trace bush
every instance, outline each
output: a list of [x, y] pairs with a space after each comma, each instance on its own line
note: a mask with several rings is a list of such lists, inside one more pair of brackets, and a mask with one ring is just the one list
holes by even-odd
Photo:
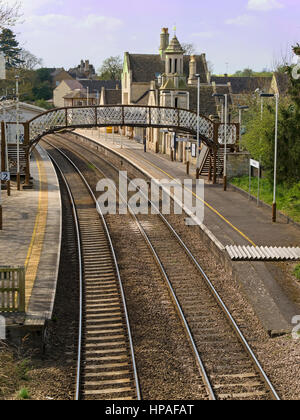
[[26, 388], [22, 388], [19, 393], [18, 396], [21, 399], [27, 400], [30, 399], [30, 395], [27, 389]]
[[[278, 127], [278, 169], [277, 174], [278, 183], [286, 183], [289, 185], [300, 181], [300, 113], [296, 107], [286, 101], [280, 105]], [[253, 119], [248, 122], [247, 131], [242, 140], [243, 145], [251, 154], [254, 159], [260, 160], [266, 172], [268, 179], [272, 182], [273, 178], [274, 164], [275, 136], [275, 107], [266, 104], [262, 122], [260, 114], [256, 114]]]
[[300, 279], [300, 264], [299, 264], [295, 267], [294, 274], [299, 281]]

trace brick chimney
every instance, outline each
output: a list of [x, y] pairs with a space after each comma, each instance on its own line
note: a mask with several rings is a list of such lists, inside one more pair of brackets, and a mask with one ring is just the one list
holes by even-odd
[[163, 58], [165, 50], [166, 50], [169, 45], [169, 35], [168, 28], [162, 28], [162, 31], [160, 37], [160, 46], [159, 51], [162, 58]]
[[197, 79], [196, 75], [197, 71], [197, 67], [196, 60], [194, 55], [193, 54], [190, 58], [189, 69], [189, 74], [188, 83], [189, 85], [193, 85], [197, 84]]

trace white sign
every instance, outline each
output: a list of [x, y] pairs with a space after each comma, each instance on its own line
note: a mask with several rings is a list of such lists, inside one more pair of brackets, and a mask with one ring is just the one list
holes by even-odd
[[197, 145], [194, 143], [192, 143], [191, 148], [192, 152], [191, 153], [192, 157], [195, 158], [197, 157], [196, 153]]
[[0, 180], [3, 181], [10, 181], [10, 172], [1, 172], [0, 175]]
[[0, 79], [2, 80], [6, 79], [6, 61], [4, 56], [2, 52], [0, 52]]
[[250, 159], [250, 166], [251, 166], [258, 169], [260, 168], [260, 162], [256, 161], [252, 159]]
[[6, 340], [6, 319], [2, 316], [0, 316], [0, 340]]

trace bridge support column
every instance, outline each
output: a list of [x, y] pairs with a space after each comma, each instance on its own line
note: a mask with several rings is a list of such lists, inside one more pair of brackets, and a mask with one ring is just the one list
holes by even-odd
[[211, 182], [212, 178], [212, 156], [210, 151], [209, 153], [209, 168], [208, 177], [208, 181]]
[[214, 146], [213, 153], [213, 184], [216, 184], [217, 180], [217, 150]]

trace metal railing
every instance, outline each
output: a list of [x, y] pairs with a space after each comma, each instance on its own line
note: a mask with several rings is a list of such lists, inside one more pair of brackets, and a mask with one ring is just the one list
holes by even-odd
[[[194, 135], [197, 133], [198, 120], [196, 112], [183, 109], [151, 106], [121, 105], [115, 106], [105, 105], [107, 106], [70, 107], [53, 109], [42, 114], [25, 123], [25, 144], [32, 148], [39, 139], [44, 136], [65, 128], [79, 128], [117, 126], [147, 127], [171, 129], [178, 132], [185, 132]], [[199, 115], [199, 120], [200, 138], [209, 146], [219, 146], [225, 136], [225, 124], [216, 123], [203, 115]], [[228, 144], [234, 144], [238, 141], [239, 135], [239, 124], [227, 124], [227, 140]]]
[[16, 312], [25, 312], [25, 267], [19, 267], [15, 268], [11, 267], [0, 267], [0, 313], [9, 312], [11, 313]]

